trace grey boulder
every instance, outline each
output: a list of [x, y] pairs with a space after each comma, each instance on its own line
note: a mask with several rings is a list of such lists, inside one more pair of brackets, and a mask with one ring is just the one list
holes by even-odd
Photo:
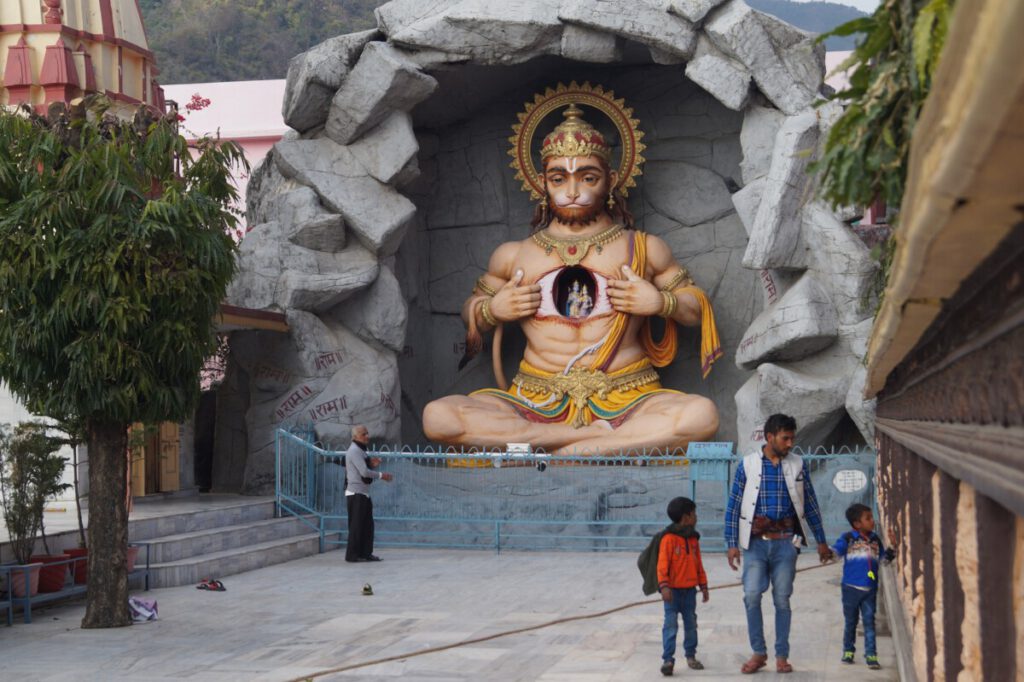
[[668, 4], [659, 0], [566, 0], [558, 13], [562, 21], [613, 34], [683, 58], [691, 57], [696, 46], [697, 34], [692, 24], [688, 20], [668, 13]]
[[814, 101], [824, 76], [824, 57], [823, 46], [814, 46], [813, 36], [788, 28], [784, 31], [773, 18], [753, 10], [741, 0], [733, 0], [713, 14], [704, 25], [704, 31], [717, 47], [743, 64], [749, 69], [758, 87], [773, 104], [788, 115], [796, 114]]
[[685, 71], [686, 76], [699, 85], [729, 109], [740, 111], [746, 106], [749, 97], [751, 77], [750, 72], [740, 63], [724, 54], [702, 35], [698, 39], [695, 54], [687, 64]]
[[831, 345], [838, 336], [838, 321], [835, 308], [826, 291], [809, 273], [805, 275], [776, 302], [765, 310], [750, 324], [737, 348], [736, 355], [736, 364], [745, 369], [754, 369], [759, 363], [798, 360], [813, 354]]
[[370, 176], [351, 150], [326, 139], [280, 142], [275, 147], [277, 162], [284, 174], [314, 189], [326, 208], [343, 216], [351, 231], [362, 244], [374, 253], [388, 255], [396, 250], [406, 226], [415, 213], [415, 205], [396, 190]]
[[330, 102], [366, 44], [380, 34], [375, 29], [328, 39], [305, 52], [293, 57], [289, 63], [282, 112], [286, 124], [300, 132], [305, 132], [326, 122]]
[[806, 266], [806, 251], [801, 238], [801, 212], [809, 197], [809, 177], [806, 170], [819, 134], [816, 115], [812, 110], [787, 118], [777, 134], [773, 155], [762, 196], [750, 235], [750, 240], [743, 258], [743, 266], [750, 268], [801, 268]]
[[359, 60], [333, 98], [325, 127], [328, 137], [340, 144], [349, 144], [365, 132], [378, 124], [395, 110], [407, 111], [430, 95], [437, 88], [437, 81], [419, 70], [418, 66], [403, 55], [393, 46], [378, 41], [365, 46]]

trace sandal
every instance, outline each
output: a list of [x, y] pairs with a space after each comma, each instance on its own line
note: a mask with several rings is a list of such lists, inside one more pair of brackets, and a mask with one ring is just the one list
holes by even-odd
[[789, 673], [793, 672], [793, 668], [786, 658], [782, 657], [778, 657], [776, 660], [776, 669], [777, 673]]
[[745, 662], [741, 668], [741, 673], [746, 674], [751, 674], [756, 672], [767, 665], [767, 655], [754, 654], [747, 662]]

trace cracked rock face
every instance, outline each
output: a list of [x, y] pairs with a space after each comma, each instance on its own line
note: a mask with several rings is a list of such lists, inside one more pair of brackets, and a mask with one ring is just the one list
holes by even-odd
[[[249, 182], [249, 225], [229, 303], [288, 314], [290, 333], [237, 332], [232, 341], [236, 354], [228, 429], [249, 434], [244, 489], [265, 492], [274, 430], [279, 425], [312, 424], [321, 437], [347, 442], [350, 425], [367, 422], [374, 437], [422, 444], [419, 418], [424, 404], [437, 397], [493, 385], [487, 353], [457, 370], [465, 346], [460, 307], [499, 243], [528, 236], [533, 207], [508, 168], [507, 140], [517, 112], [543, 88], [574, 80], [600, 84], [626, 100], [646, 133], [646, 172], [628, 198], [640, 228], [662, 237], [712, 299], [725, 351], [735, 362], [719, 362], [706, 382], [699, 377], [697, 332], [683, 329], [679, 359], [661, 373], [666, 386], [711, 397], [722, 412], [719, 439], [736, 441], [741, 451], [756, 445], [765, 416], [777, 409], [797, 415], [803, 444], [817, 444], [850, 420], [869, 439], [873, 406], [859, 399], [859, 363], [870, 327], [870, 301], [862, 300], [875, 267], [856, 235], [815, 196], [805, 169], [838, 113], [834, 105], [813, 109], [823, 77], [823, 53], [810, 36], [735, 0], [395, 0], [376, 9], [377, 29], [328, 40], [292, 60], [283, 114], [295, 131], [278, 144]], [[505, 338], [506, 374], [513, 371], [524, 343], [512, 330]]]

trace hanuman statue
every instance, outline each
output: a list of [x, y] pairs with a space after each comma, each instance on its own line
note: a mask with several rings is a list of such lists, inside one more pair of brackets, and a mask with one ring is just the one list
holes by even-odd
[[[709, 399], [662, 387], [656, 369], [673, 362], [677, 347], [676, 324], [702, 327], [701, 361], [704, 377], [721, 354], [710, 303], [662, 239], [638, 230], [627, 204], [628, 191], [640, 173], [642, 136], [631, 110], [600, 87], [572, 84], [538, 95], [513, 128], [513, 167], [537, 203], [530, 237], [498, 246], [461, 311], [467, 326], [467, 357], [480, 350], [483, 335], [494, 330], [494, 368], [499, 387], [444, 397], [427, 404], [423, 416], [424, 432], [433, 440], [449, 444], [492, 448], [525, 441], [555, 454], [584, 451], [611, 454], [635, 448], [674, 448], [712, 437], [719, 426], [718, 409]], [[510, 385], [505, 381], [500, 360], [502, 325], [519, 323], [527, 340], [526, 352]], [[579, 104], [595, 108], [613, 120], [621, 136], [621, 159], [616, 169], [612, 168], [612, 149], [600, 132], [584, 120]], [[539, 171], [534, 167], [530, 145], [541, 118], [561, 107], [564, 121], [542, 140]], [[661, 341], [653, 340], [651, 317], [665, 318]]]

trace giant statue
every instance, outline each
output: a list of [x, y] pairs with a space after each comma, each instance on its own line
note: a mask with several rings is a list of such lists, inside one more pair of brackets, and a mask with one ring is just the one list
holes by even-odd
[[[712, 437], [719, 425], [717, 408], [708, 398], [662, 387], [656, 368], [673, 362], [677, 347], [676, 324], [701, 327], [701, 362], [704, 377], [722, 354], [708, 297], [694, 283], [663, 240], [638, 229], [626, 200], [643, 163], [641, 133], [630, 108], [600, 87], [573, 83], [536, 96], [513, 128], [512, 165], [537, 204], [529, 238], [499, 245], [461, 310], [467, 329], [467, 357], [481, 350], [483, 335], [493, 332], [494, 369], [499, 387], [440, 398], [427, 405], [422, 418], [427, 437], [448, 444], [491, 448], [522, 441], [552, 453], [611, 452], [637, 448], [674, 448]], [[503, 325], [515, 323], [521, 327], [528, 343], [517, 373], [509, 385], [502, 372], [500, 352]], [[613, 150], [603, 134], [585, 120], [583, 106], [609, 118], [619, 132], [619, 162], [613, 167]], [[534, 161], [533, 138], [544, 117], [559, 111], [564, 120], [542, 140], [539, 170]], [[652, 323], [656, 317], [665, 319], [659, 340]]]

